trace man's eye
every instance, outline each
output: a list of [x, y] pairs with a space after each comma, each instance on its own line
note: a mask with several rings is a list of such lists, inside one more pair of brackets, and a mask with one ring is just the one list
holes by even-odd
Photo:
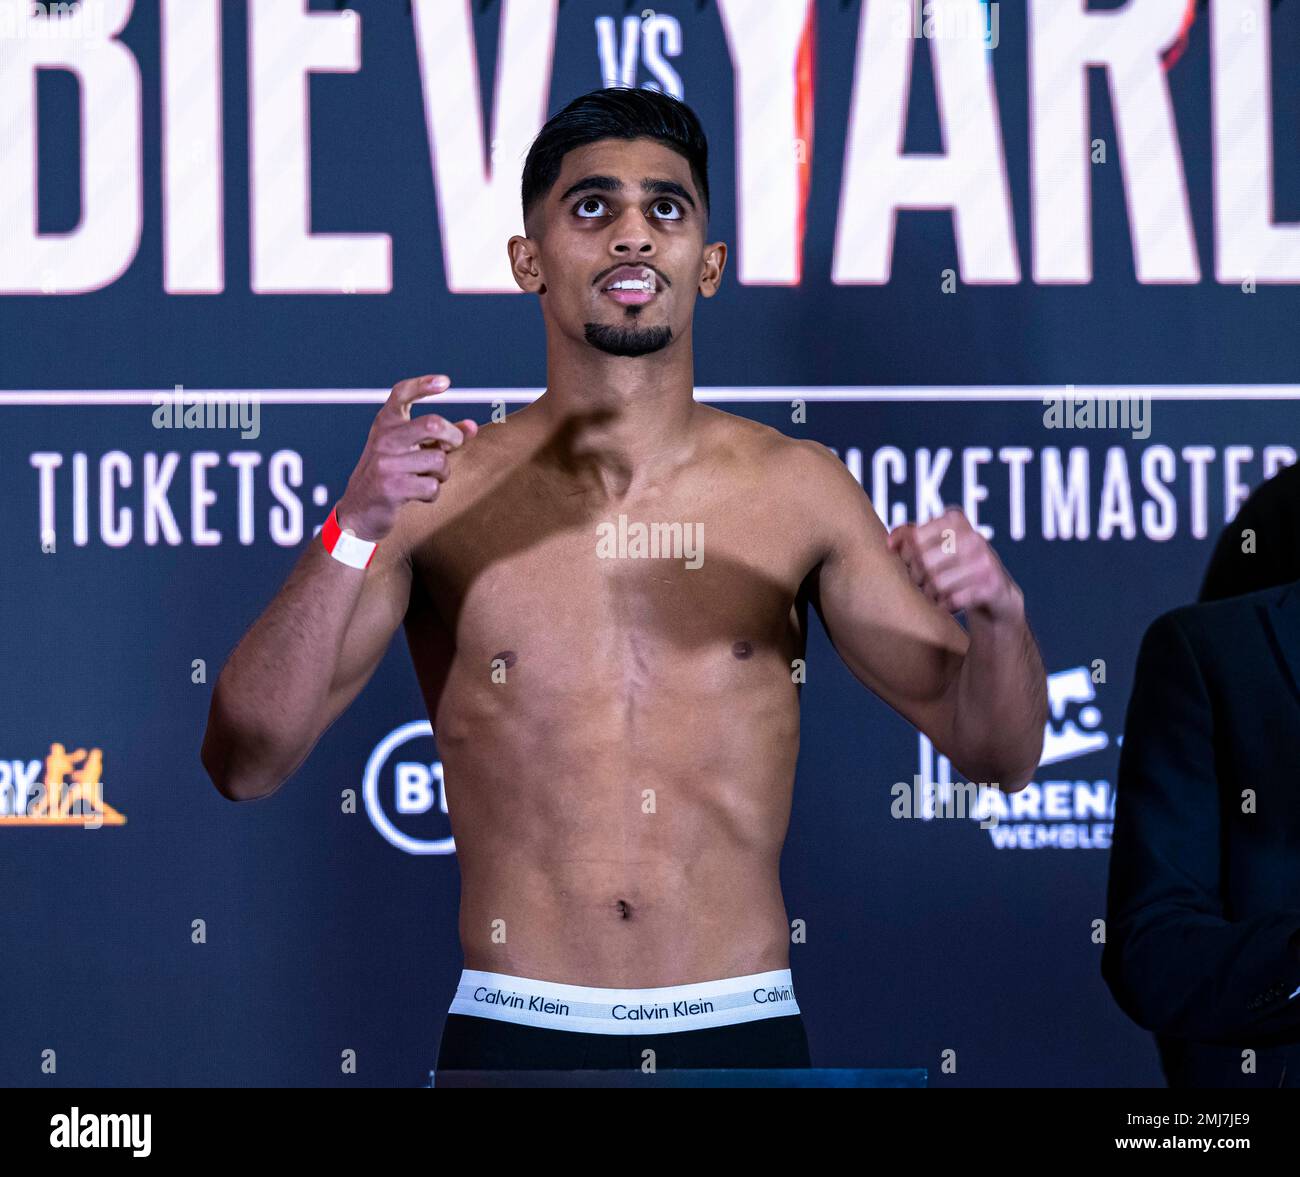
[[[652, 206], [657, 217], [664, 220], [681, 220], [683, 215], [681, 207], [676, 201], [666, 198], [658, 201]], [[596, 219], [601, 214], [597, 210], [605, 205], [604, 199], [596, 197], [584, 198], [575, 208], [575, 212], [582, 219]], [[595, 210], [590, 206], [596, 206]]]

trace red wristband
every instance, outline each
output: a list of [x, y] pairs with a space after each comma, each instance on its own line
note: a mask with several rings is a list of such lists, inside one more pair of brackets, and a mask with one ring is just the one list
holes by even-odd
[[361, 540], [349, 529], [342, 529], [337, 519], [337, 506], [331, 511], [322, 528], [321, 535], [322, 542], [327, 552], [334, 558], [351, 567], [363, 569], [368, 567], [378, 546], [377, 542]]

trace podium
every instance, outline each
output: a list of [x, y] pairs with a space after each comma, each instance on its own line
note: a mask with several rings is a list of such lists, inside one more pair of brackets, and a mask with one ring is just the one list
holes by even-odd
[[642, 1073], [639, 1069], [616, 1068], [569, 1071], [547, 1070], [446, 1070], [429, 1072], [430, 1088], [690, 1088], [926, 1088], [929, 1072], [924, 1068], [861, 1069], [839, 1068], [743, 1069], [667, 1069], [651, 1074]]

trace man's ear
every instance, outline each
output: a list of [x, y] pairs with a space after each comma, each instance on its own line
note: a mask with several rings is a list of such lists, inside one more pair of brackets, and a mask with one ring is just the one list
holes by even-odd
[[524, 293], [546, 294], [546, 285], [542, 279], [539, 253], [535, 242], [528, 238], [516, 235], [509, 239], [507, 248], [510, 259], [511, 270], [517, 284]]
[[727, 246], [722, 242], [716, 242], [706, 247], [704, 255], [698, 292], [705, 298], [712, 298], [719, 289], [727, 258]]

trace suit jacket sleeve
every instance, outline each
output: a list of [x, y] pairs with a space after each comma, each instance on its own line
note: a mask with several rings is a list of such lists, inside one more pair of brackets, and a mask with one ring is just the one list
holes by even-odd
[[1225, 920], [1220, 886], [1222, 834], [1221, 805], [1240, 806], [1237, 797], [1221, 799], [1217, 780], [1213, 715], [1205, 680], [1183, 629], [1168, 613], [1150, 625], [1140, 649], [1121, 756], [1107, 902], [1107, 924], [1101, 971], [1119, 1005], [1136, 1023], [1158, 1034], [1205, 1042], [1261, 1044], [1300, 1032], [1300, 963], [1288, 942], [1300, 932], [1300, 906], [1236, 921]]

